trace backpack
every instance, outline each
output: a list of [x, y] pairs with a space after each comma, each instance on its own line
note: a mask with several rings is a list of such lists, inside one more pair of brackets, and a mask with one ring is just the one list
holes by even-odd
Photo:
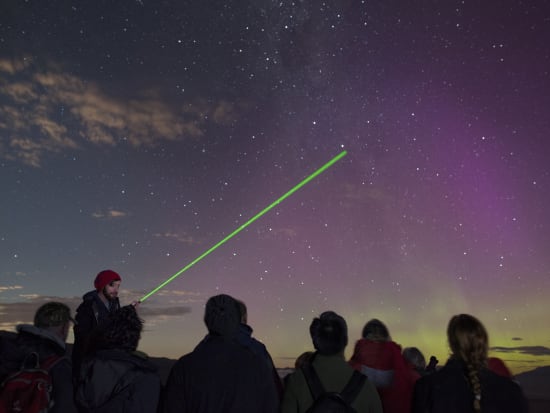
[[308, 364], [301, 369], [304, 375], [314, 401], [310, 408], [305, 413], [356, 413], [356, 411], [351, 405], [361, 390], [367, 377], [355, 369], [352, 376], [344, 388], [341, 392], [326, 392], [315, 370], [311, 364]]
[[48, 412], [53, 405], [53, 400], [51, 399], [52, 383], [52, 379], [48, 371], [64, 357], [54, 355], [47, 357], [41, 364], [38, 353], [32, 352], [25, 357], [19, 370], [9, 375], [2, 383], [0, 389], [0, 413], [43, 413]]

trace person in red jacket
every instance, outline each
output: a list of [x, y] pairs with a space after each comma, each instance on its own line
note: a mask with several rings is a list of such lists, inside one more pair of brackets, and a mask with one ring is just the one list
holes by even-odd
[[372, 319], [364, 326], [361, 339], [356, 342], [354, 353], [349, 362], [352, 367], [366, 375], [371, 382], [375, 385], [379, 393], [382, 403], [384, 413], [409, 413], [411, 408], [412, 383], [407, 379], [408, 373], [405, 361], [401, 353], [401, 347], [396, 343], [392, 341], [387, 327], [378, 319]]

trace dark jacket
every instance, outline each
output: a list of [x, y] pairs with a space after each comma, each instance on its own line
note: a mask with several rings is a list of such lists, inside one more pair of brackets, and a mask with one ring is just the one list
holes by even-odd
[[144, 353], [136, 352], [129, 352], [117, 349], [100, 350], [91, 357], [85, 359], [81, 366], [80, 378], [76, 390], [76, 400], [82, 412], [107, 413], [155, 413], [157, 409], [161, 386], [161, 380], [155, 368]]
[[165, 387], [163, 412], [168, 413], [274, 413], [279, 411], [279, 403], [273, 383], [272, 373], [264, 361], [248, 349], [230, 337], [213, 336], [209, 335], [196, 347], [194, 351], [180, 358], [172, 368]]
[[[467, 413], [474, 412], [473, 406], [474, 396], [467, 378], [467, 371], [463, 362], [451, 359], [440, 370], [421, 378], [415, 383], [412, 413]], [[528, 411], [527, 402], [518, 384], [508, 378], [500, 376], [487, 369], [482, 369], [480, 373], [481, 393], [481, 412], [486, 413], [524, 413]]]
[[94, 290], [87, 293], [83, 296], [83, 301], [79, 306], [76, 311], [74, 331], [74, 343], [72, 353], [73, 372], [75, 379], [78, 377], [81, 363], [86, 353], [87, 343], [92, 333], [96, 327], [107, 319], [110, 313], [120, 309], [120, 304], [118, 298], [112, 301], [109, 308], [102, 302], [97, 291]]
[[72, 368], [70, 360], [64, 356], [66, 348], [64, 342], [61, 338], [50, 331], [26, 324], [22, 324], [17, 326], [18, 335], [12, 343], [2, 348], [2, 358], [8, 360], [12, 370], [20, 368], [26, 356], [33, 352], [38, 353], [41, 363], [53, 355], [61, 358], [48, 370], [52, 380], [52, 391], [51, 395], [54, 403], [50, 413], [76, 413], [76, 408], [73, 397]]
[[253, 329], [248, 324], [241, 323], [239, 329], [237, 336], [237, 341], [265, 361], [272, 372], [273, 379], [278, 396], [282, 399], [283, 387], [282, 382], [275, 367], [272, 359], [265, 345], [253, 337], [252, 336]]

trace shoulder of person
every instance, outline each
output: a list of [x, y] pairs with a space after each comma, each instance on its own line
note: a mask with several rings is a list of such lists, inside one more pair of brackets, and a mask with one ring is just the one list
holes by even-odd
[[96, 291], [94, 290], [90, 291], [83, 296], [83, 300], [80, 304], [77, 309], [77, 312], [82, 311], [82, 309], [86, 309], [91, 308], [93, 302], [100, 298], [98, 296]]

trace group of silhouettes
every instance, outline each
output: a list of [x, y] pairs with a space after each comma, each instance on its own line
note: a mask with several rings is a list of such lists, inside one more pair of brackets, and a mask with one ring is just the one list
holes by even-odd
[[[47, 302], [36, 311], [34, 323], [18, 325], [16, 339], [0, 341], [1, 374], [16, 369], [30, 352], [36, 352], [42, 361], [54, 356], [60, 358], [49, 369], [52, 380], [52, 405], [49, 411], [55, 413], [175, 413], [274, 412], [293, 413], [343, 411], [374, 413], [523, 413], [528, 411], [528, 405], [520, 387], [500, 359], [488, 358], [488, 334], [481, 322], [469, 314], [454, 315], [448, 323], [447, 337], [451, 355], [443, 367], [436, 368], [437, 359], [432, 356], [427, 366], [421, 351], [414, 347], [403, 349], [391, 339], [388, 328], [376, 318], [367, 322], [350, 360], [345, 360], [344, 352], [348, 342], [348, 329], [344, 318], [332, 311], [327, 311], [314, 318], [309, 328], [313, 349], [296, 358], [294, 371], [281, 379], [264, 344], [252, 337], [253, 330], [247, 323], [247, 308], [243, 302], [225, 294], [213, 296], [205, 304], [204, 321], [208, 332], [192, 351], [175, 362], [164, 385], [152, 361], [138, 349], [144, 322], [138, 315], [139, 302], [121, 307], [117, 296], [122, 277], [113, 270], [103, 270], [94, 279], [94, 291], [86, 292], [73, 320], [68, 306], [58, 302]], [[70, 359], [66, 353], [66, 340], [72, 324], [75, 339]]]

